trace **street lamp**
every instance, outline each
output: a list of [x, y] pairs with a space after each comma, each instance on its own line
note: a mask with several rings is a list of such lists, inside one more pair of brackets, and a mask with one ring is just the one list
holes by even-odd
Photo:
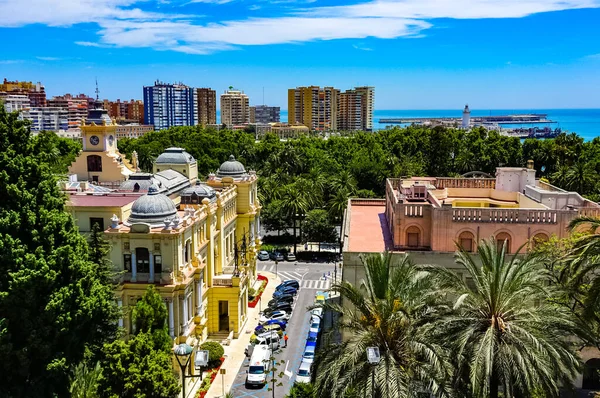
[[278, 260], [275, 260], [276, 274], [276, 279], [278, 276], [278, 268], [277, 270], [278, 264]]
[[375, 371], [375, 367], [379, 364], [381, 359], [380, 352], [378, 347], [368, 347], [366, 350], [367, 355], [367, 359], [370, 365], [372, 365], [372, 382], [371, 397], [374, 398], [374, 384], [375, 380], [374, 377]]
[[193, 351], [193, 347], [185, 343], [183, 343], [176, 346], [173, 350], [179, 364], [181, 370], [183, 398], [186, 398], [185, 387], [185, 371], [188, 365], [191, 358], [191, 354]]

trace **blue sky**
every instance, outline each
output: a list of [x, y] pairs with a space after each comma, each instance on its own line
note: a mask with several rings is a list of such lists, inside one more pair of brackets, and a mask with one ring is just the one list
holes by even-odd
[[50, 95], [81, 92], [92, 94], [97, 76], [103, 98], [118, 99], [142, 98], [142, 86], [152, 84], [157, 79], [170, 82], [179, 81], [195, 87], [211, 87], [222, 93], [230, 84], [250, 94], [251, 104], [261, 104], [264, 86], [265, 103], [287, 108], [287, 88], [304, 85], [331, 85], [343, 90], [358, 85], [371, 85], [376, 87], [376, 109], [460, 109], [467, 102], [475, 109], [600, 108], [600, 0], [470, 0], [332, 1], [281, 0], [275, 1], [203, 0], [0, 0], [0, 36], [4, 45], [0, 57], [0, 78], [41, 81]]

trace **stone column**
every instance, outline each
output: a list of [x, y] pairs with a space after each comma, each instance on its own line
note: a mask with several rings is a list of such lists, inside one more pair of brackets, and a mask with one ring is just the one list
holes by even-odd
[[169, 297], [168, 301], [169, 327], [169, 333], [171, 337], [175, 337], [174, 332], [174, 306], [173, 299]]
[[183, 299], [183, 312], [182, 323], [184, 326], [184, 328], [187, 324], [188, 319], [188, 301], [184, 294]]
[[137, 280], [137, 261], [136, 257], [135, 250], [131, 252], [131, 262], [132, 260], [131, 268], [131, 282], [136, 282]]
[[[121, 315], [118, 322], [118, 325], [121, 329], [123, 326], [123, 322], [124, 324], [123, 318]], [[123, 304], [122, 299], [119, 299], [118, 302], [118, 306], [120, 311], [122, 311], [122, 308]]]
[[154, 283], [155, 271], [154, 258], [154, 254], [155, 253], [151, 252], [149, 254], [149, 283]]

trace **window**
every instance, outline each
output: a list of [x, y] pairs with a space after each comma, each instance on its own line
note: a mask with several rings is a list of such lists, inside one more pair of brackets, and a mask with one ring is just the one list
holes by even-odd
[[543, 233], [538, 233], [532, 238], [531, 243], [532, 248], [535, 248], [540, 245], [548, 241], [549, 239], [548, 235], [547, 235]]
[[497, 234], [495, 238], [496, 240], [497, 250], [500, 251], [505, 247], [505, 253], [507, 254], [511, 253], [511, 238], [509, 234], [504, 232], [500, 232], [502, 233]]
[[463, 232], [459, 235], [459, 237], [458, 242], [461, 248], [465, 251], [469, 252], [473, 252], [474, 250], [474, 237], [472, 233], [467, 231]]
[[191, 240], [188, 239], [185, 244], [184, 249], [184, 260], [186, 264], [190, 261], [191, 251]]
[[131, 260], [131, 254], [124, 254], [123, 257], [124, 268], [127, 272], [131, 272], [131, 268], [132, 264]]
[[100, 230], [104, 231], [104, 219], [102, 218], [96, 218], [92, 217], [89, 219], [90, 223], [90, 230], [93, 228], [94, 224], [98, 224]]
[[155, 273], [158, 274], [162, 273], [162, 256], [160, 255], [155, 255], [154, 258]]
[[419, 247], [420, 245], [420, 232], [418, 228], [414, 226], [407, 228], [406, 237], [406, 245], [409, 247]]
[[136, 250], [136, 254], [137, 272], [140, 273], [149, 273], [149, 260], [150, 258], [148, 249], [144, 248], [137, 248]]
[[139, 192], [140, 188], [140, 187], [139, 183], [135, 183], [133, 188], [133, 192]]
[[88, 172], [102, 172], [102, 161], [101, 156], [97, 155], [88, 155], [87, 160]]

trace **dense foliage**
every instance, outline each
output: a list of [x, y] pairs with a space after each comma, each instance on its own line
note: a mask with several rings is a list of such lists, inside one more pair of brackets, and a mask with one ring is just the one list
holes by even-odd
[[173, 344], [168, 332], [167, 321], [168, 313], [159, 294], [153, 286], [149, 286], [141, 300], [136, 303], [133, 313], [135, 332], [127, 341], [117, 340], [105, 345], [101, 364], [102, 372], [98, 380], [100, 396], [106, 398], [141, 398], [145, 397], [168, 398], [175, 398], [179, 393], [180, 389], [178, 380], [173, 368], [172, 348]]
[[268, 135], [256, 142], [253, 135], [245, 132], [218, 131], [196, 127], [177, 127], [148, 134], [138, 139], [119, 139], [119, 149], [130, 157], [133, 150], [138, 152], [141, 168], [148, 171], [152, 169], [152, 161], [168, 146], [182, 146], [197, 159], [199, 174], [203, 177], [214, 171], [232, 154], [248, 168], [256, 170], [259, 175], [259, 194], [263, 205], [262, 216], [265, 226], [271, 230], [279, 230], [298, 225], [309, 210], [326, 209], [333, 223], [340, 223], [349, 197], [384, 197], [385, 178], [418, 175], [441, 176], [453, 176], [471, 171], [480, 171], [493, 174], [498, 166], [525, 166], [529, 159], [533, 160], [539, 177], [545, 177], [560, 187], [577, 191], [593, 199], [599, 199], [600, 163], [600, 138], [587, 143], [575, 134], [562, 134], [555, 139], [538, 140], [507, 137], [481, 129], [466, 131], [441, 127], [430, 128], [421, 126], [391, 129], [374, 133], [357, 133], [345, 136], [332, 136], [326, 139], [315, 136], [304, 136], [282, 142], [274, 135]]
[[[96, 263], [85, 239], [78, 231], [71, 216], [64, 209], [65, 198], [60, 192], [53, 172], [63, 161], [50, 164], [50, 157], [62, 152], [55, 136], [43, 134], [35, 138], [31, 137], [27, 122], [19, 120], [17, 113], [8, 114], [0, 105], [0, 196], [2, 200], [0, 208], [0, 359], [0, 373], [2, 377], [0, 397], [51, 397], [68, 395], [70, 375], [88, 352], [93, 356], [104, 342], [115, 338], [117, 314], [109, 273], [104, 263]], [[65, 153], [70, 153], [70, 145], [66, 143]]]
[[209, 357], [208, 359], [209, 363], [209, 367], [217, 367], [222, 362], [220, 361], [224, 354], [224, 349], [220, 343], [212, 341], [207, 341], [200, 345], [199, 350], [207, 350], [209, 353]]

